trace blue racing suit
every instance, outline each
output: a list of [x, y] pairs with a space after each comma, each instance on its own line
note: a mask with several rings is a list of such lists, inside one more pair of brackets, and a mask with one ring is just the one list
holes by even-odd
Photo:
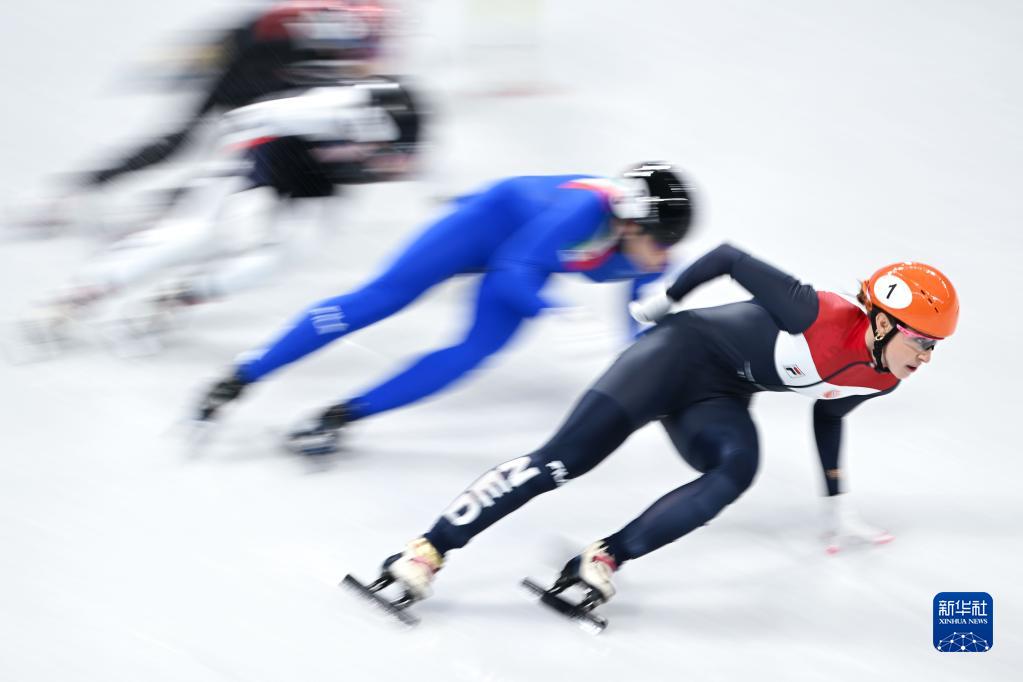
[[577, 272], [594, 281], [634, 280], [634, 295], [640, 284], [652, 281], [662, 274], [640, 270], [619, 249], [619, 241], [612, 228], [611, 198], [616, 189], [608, 179], [581, 175], [512, 177], [464, 200], [453, 211], [424, 230], [377, 276], [359, 289], [314, 304], [304, 312], [270, 345], [252, 354], [236, 369], [240, 379], [251, 383], [335, 340], [398, 312], [433, 286], [461, 273], [482, 273], [476, 296], [474, 317], [462, 340], [451, 346], [426, 354], [401, 371], [346, 403], [348, 419], [357, 419], [406, 405], [439, 391], [467, 373], [508, 343], [522, 322], [552, 305], [542, 294], [542, 288], [552, 273]]

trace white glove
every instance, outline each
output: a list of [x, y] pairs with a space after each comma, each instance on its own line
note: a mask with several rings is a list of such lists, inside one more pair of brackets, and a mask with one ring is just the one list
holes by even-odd
[[646, 324], [655, 323], [669, 313], [671, 308], [676, 302], [666, 295], [666, 293], [662, 293], [639, 301], [630, 302], [628, 307], [630, 315], [638, 322]]
[[878, 545], [885, 544], [894, 540], [894, 536], [885, 530], [865, 522], [848, 503], [846, 494], [840, 494], [824, 498], [826, 533], [825, 531], [826, 553], [835, 554], [845, 546], [852, 544], [868, 543]]

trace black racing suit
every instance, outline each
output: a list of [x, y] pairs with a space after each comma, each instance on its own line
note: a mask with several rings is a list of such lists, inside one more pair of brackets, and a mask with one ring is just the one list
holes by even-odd
[[[814, 407], [814, 426], [822, 466], [825, 472], [837, 470], [843, 416], [866, 399], [891, 392], [898, 383], [891, 375], [874, 371], [865, 341], [867, 319], [862, 309], [834, 294], [820, 291], [729, 245], [722, 245], [685, 269], [669, 291], [677, 300], [703, 282], [727, 274], [754, 295], [753, 300], [672, 314], [629, 347], [581, 399], [555, 435], [534, 453], [507, 462], [484, 474], [451, 504], [426, 537], [441, 553], [463, 546], [476, 534], [536, 496], [589, 471], [616, 449], [631, 433], [651, 421], [659, 420], [684, 459], [704, 475], [664, 495], [641, 515], [604, 541], [619, 564], [648, 553], [705, 524], [744, 492], [755, 478], [759, 454], [757, 432], [748, 410], [752, 394], [763, 390], [796, 391], [819, 397]], [[838, 493], [836, 478], [827, 478], [829, 494]]]

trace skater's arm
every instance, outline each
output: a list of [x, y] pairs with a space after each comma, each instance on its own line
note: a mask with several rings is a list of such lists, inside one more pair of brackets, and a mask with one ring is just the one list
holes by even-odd
[[158, 164], [174, 155], [186, 145], [200, 125], [211, 112], [239, 106], [247, 102], [255, 91], [251, 56], [246, 51], [244, 38], [247, 28], [233, 30], [226, 34], [217, 49], [223, 64], [208, 90], [185, 123], [176, 131], [160, 136], [108, 166], [85, 174], [85, 184], [93, 186], [102, 185], [123, 175]]
[[193, 119], [182, 129], [170, 134], [162, 136], [147, 144], [118, 162], [106, 168], [90, 172], [86, 177], [86, 184], [93, 186], [102, 185], [122, 175], [136, 171], [157, 164], [169, 157], [183, 146], [198, 122]]
[[606, 221], [607, 211], [605, 201], [594, 193], [582, 191], [564, 192], [556, 204], [539, 215], [522, 228], [497, 252], [490, 266], [491, 275], [500, 295], [525, 317], [532, 317], [552, 305], [539, 294], [550, 274], [560, 269], [559, 250], [588, 239]]
[[125, 156], [121, 160], [101, 169], [87, 173], [85, 180], [86, 184], [96, 186], [104, 184], [121, 176], [158, 164], [169, 158], [183, 148], [209, 113], [218, 107], [222, 98], [219, 90], [222, 86], [219, 82], [184, 124], [176, 131], [159, 137]]
[[816, 318], [818, 311], [818, 300], [814, 288], [739, 249], [727, 244], [722, 244], [694, 262], [681, 273], [667, 291], [668, 298], [678, 301], [699, 285], [723, 275], [729, 275], [752, 294], [756, 300], [775, 318], [781, 329], [790, 333], [800, 333], [806, 330]]
[[818, 400], [814, 403], [813, 412], [814, 433], [828, 496], [833, 496], [843, 492], [841, 482], [840, 455], [843, 424], [843, 418], [864, 401], [891, 393], [895, 386], [877, 394], [853, 396], [831, 400]]
[[665, 273], [650, 273], [633, 279], [630, 283], [629, 290], [630, 294], [626, 306], [626, 322], [629, 338], [636, 338], [643, 329], [638, 321], [628, 312], [629, 308], [629, 304], [640, 300], [644, 287], [654, 283], [661, 279]]

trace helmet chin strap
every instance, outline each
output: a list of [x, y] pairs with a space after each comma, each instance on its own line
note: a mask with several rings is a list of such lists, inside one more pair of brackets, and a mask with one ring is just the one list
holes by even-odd
[[889, 314], [888, 318], [892, 325], [891, 329], [886, 333], [879, 331], [877, 327], [877, 316], [883, 312], [879, 310], [872, 310], [870, 317], [871, 329], [873, 333], [875, 342], [872, 350], [872, 354], [874, 362], [874, 370], [879, 373], [890, 373], [890, 369], [886, 367], [883, 361], [883, 350], [898, 332], [895, 320]]

